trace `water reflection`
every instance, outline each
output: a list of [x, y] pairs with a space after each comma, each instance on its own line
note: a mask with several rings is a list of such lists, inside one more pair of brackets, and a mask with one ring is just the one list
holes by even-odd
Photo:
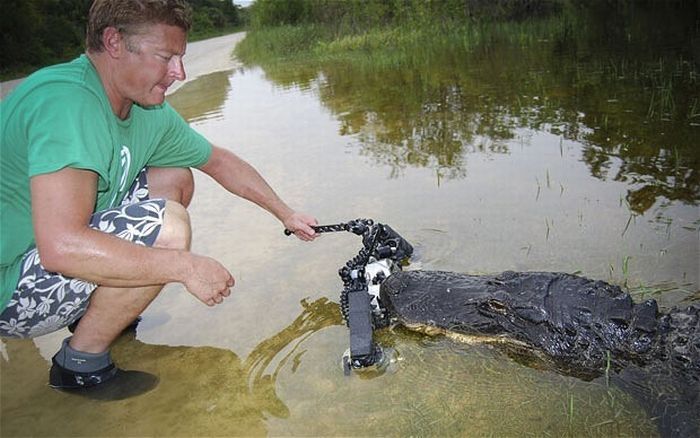
[[[120, 367], [145, 371], [160, 377], [159, 385], [151, 392], [122, 401], [103, 402], [52, 390], [46, 384], [49, 366], [32, 340], [7, 340], [0, 368], [0, 379], [2, 383], [2, 419], [0, 430], [2, 436], [49, 435], [197, 436], [266, 435], [265, 419], [271, 416], [285, 418], [289, 416], [288, 408], [276, 394], [276, 378], [282, 367], [295, 368], [302, 360], [301, 344], [315, 333], [326, 327], [341, 324], [338, 305], [323, 298], [312, 302], [302, 301], [303, 310], [291, 324], [275, 335], [260, 343], [243, 363], [231, 350], [209, 347], [152, 345], [141, 342], [132, 335], [125, 335], [116, 342], [112, 352]], [[40, 416], [42, 421], [31, 421]]]
[[[596, 178], [626, 182], [629, 188], [627, 198], [633, 212], [644, 213], [659, 199], [678, 200], [695, 205], [700, 194], [700, 154], [695, 146], [699, 128], [691, 125], [682, 111], [670, 119], [656, 120], [647, 118], [649, 101], [623, 98], [639, 93], [639, 84], [605, 78], [594, 85], [596, 91], [593, 97], [582, 82], [590, 79], [591, 71], [583, 72], [585, 79], [577, 82], [569, 75], [559, 77], [546, 73], [556, 69], [565, 60], [546, 53], [553, 47], [546, 45], [528, 50], [499, 45], [491, 47], [488, 54], [451, 53], [444, 56], [462, 60], [448, 75], [452, 80], [432, 82], [419, 79], [445, 75], [443, 63], [421, 65], [422, 70], [410, 82], [394, 71], [367, 72], [347, 66], [325, 66], [321, 68], [327, 85], [322, 88], [321, 99], [337, 113], [342, 121], [344, 134], [357, 134], [361, 140], [363, 154], [372, 155], [380, 162], [390, 166], [394, 176], [407, 165], [433, 168], [447, 178], [463, 177], [466, 173], [465, 154], [472, 152], [508, 153], [508, 141], [515, 138], [518, 127], [546, 131], [583, 144], [583, 158]], [[693, 94], [693, 89], [678, 87], [678, 95]], [[607, 103], [614, 97], [620, 99], [619, 103]], [[340, 92], [357, 96], [338, 96]]]
[[168, 102], [189, 122], [193, 122], [211, 119], [222, 119], [221, 110], [229, 93], [231, 87], [230, 82], [231, 71], [221, 71], [202, 76], [194, 81], [187, 82], [178, 89], [177, 92], [167, 97]]
[[626, 201], [634, 214], [643, 214], [660, 201], [677, 201], [696, 206], [700, 195], [700, 149], [696, 148], [700, 127], [700, 80], [698, 73], [700, 34], [696, 4], [689, 2], [655, 5], [645, 3], [629, 10], [610, 4], [596, 3], [529, 29], [531, 42], [519, 44], [505, 37], [490, 39], [487, 44], [467, 49], [451, 43], [435, 47], [417, 47], [401, 52], [365, 57], [353, 55], [347, 59], [311, 65], [265, 65], [266, 77], [285, 87], [294, 86], [313, 89], [316, 80], [319, 97], [341, 122], [340, 134], [359, 138], [360, 153], [390, 168], [391, 177], [398, 177], [409, 167], [427, 167], [443, 179], [463, 178], [468, 174], [467, 157], [469, 153], [509, 154], [509, 144], [522, 129], [551, 133], [565, 140], [582, 144], [582, 159], [596, 178], [624, 182], [627, 186]]

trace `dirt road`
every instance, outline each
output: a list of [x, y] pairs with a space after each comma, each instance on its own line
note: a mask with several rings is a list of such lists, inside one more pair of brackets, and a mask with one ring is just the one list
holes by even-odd
[[[184, 62], [187, 77], [185, 81], [173, 84], [168, 91], [168, 95], [172, 93], [185, 83], [205, 74], [232, 69], [240, 65], [237, 60], [233, 57], [232, 53], [237, 43], [241, 41], [245, 36], [245, 32], [240, 32], [223, 36], [195, 42], [188, 44]], [[0, 99], [2, 99], [24, 79], [22, 78], [0, 83]]]
[[168, 90], [168, 94], [172, 93], [185, 83], [198, 77], [207, 74], [219, 71], [230, 70], [241, 65], [235, 58], [232, 53], [235, 47], [245, 36], [245, 32], [240, 32], [232, 34], [196, 42], [188, 44], [185, 57], [183, 58], [187, 77], [185, 81], [173, 84]]

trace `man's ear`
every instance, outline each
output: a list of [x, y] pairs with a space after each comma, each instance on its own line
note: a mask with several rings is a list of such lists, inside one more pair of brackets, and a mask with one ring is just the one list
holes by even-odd
[[121, 57], [124, 47], [122, 43], [123, 41], [123, 37], [121, 33], [115, 27], [107, 26], [103, 31], [102, 35], [103, 45], [105, 50], [111, 57], [116, 58]]

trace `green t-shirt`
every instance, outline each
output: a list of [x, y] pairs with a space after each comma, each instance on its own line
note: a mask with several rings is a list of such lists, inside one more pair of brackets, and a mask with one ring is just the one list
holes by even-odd
[[54, 172], [69, 167], [94, 171], [98, 176], [98, 191], [95, 206], [95, 212], [119, 205], [140, 170], [146, 166], [169, 167], [196, 167], [206, 163], [211, 153], [211, 146], [206, 139], [192, 129], [168, 103], [146, 108], [134, 105], [127, 120], [121, 120], [114, 115], [99, 77], [90, 60], [83, 55], [71, 62], [42, 69], [27, 78], [0, 103], [0, 288], [0, 311], [5, 308], [16, 287], [22, 255], [35, 244], [31, 213], [31, 205], [29, 181], [32, 176]]

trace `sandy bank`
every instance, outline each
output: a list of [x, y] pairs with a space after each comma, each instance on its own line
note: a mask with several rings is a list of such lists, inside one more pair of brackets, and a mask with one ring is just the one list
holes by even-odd
[[[185, 83], [205, 74], [232, 69], [240, 65], [238, 61], [234, 58], [232, 53], [237, 43], [241, 41], [245, 36], [245, 31], [195, 42], [188, 44], [187, 49], [186, 56], [183, 58], [187, 77], [185, 81], [174, 83], [168, 91], [168, 95], [172, 93]], [[21, 78], [0, 83], [0, 99], [4, 98], [12, 90], [25, 78]]]

